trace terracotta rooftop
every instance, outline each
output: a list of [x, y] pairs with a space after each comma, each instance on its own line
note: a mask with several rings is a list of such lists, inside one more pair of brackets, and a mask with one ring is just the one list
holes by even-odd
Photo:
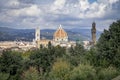
[[67, 34], [61, 26], [60, 24], [60, 26], [54, 34], [54, 38], [57, 38], [55, 37], [60, 38], [68, 37], [68, 35]]

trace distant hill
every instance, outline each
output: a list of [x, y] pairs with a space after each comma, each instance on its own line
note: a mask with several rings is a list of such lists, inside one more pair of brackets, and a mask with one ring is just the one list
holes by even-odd
[[[35, 38], [34, 34], [35, 36], [35, 29], [11, 29], [13, 28], [0, 27], [0, 41], [12, 41], [17, 40], [21, 41], [20, 40], [27, 41], [31, 41]], [[81, 40], [91, 40], [91, 30], [89, 29], [65, 29], [68, 34], [69, 40], [74, 40], [72, 41]], [[52, 40], [53, 39], [53, 35], [55, 31], [54, 29], [44, 29], [42, 30], [41, 31], [41, 38], [51, 39]], [[97, 39], [98, 39], [101, 33], [100, 31], [97, 31]]]
[[[91, 39], [91, 29], [79, 29], [73, 28], [75, 29], [70, 29], [70, 31], [78, 33], [85, 37], [89, 39]], [[101, 31], [97, 31], [96, 34], [97, 40], [99, 38], [101, 33], [103, 33]]]

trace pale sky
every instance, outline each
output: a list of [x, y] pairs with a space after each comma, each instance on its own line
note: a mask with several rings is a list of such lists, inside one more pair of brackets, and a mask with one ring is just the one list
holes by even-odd
[[117, 20], [120, 19], [120, 0], [0, 0], [0, 27], [19, 28], [29, 29], [38, 27], [39, 25], [40, 29], [54, 29], [58, 28], [60, 24], [64, 27], [63, 28], [69, 29], [72, 28], [91, 28], [91, 25], [93, 21], [95, 21], [97, 26], [96, 26], [98, 30], [108, 29], [109, 26], [112, 22]]

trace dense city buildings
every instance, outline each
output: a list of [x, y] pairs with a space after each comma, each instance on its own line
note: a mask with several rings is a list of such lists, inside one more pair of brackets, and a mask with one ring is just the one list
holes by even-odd
[[[54, 46], [58, 46], [59, 44], [59, 46], [68, 48], [72, 46], [75, 46], [76, 44], [76, 42], [74, 41], [70, 41], [68, 35], [68, 33], [63, 29], [61, 25], [60, 25], [56, 31], [55, 31], [53, 35], [53, 39], [52, 40], [44, 38], [46, 39], [41, 39], [41, 34], [40, 29], [38, 26], [35, 30], [35, 39], [34, 37], [33, 42], [19, 41], [4, 41], [0, 42], [0, 51], [6, 49], [16, 50], [25, 51], [29, 50], [33, 48], [40, 48], [40, 46], [47, 47], [49, 42]], [[92, 24], [91, 34], [92, 36], [91, 41], [87, 41], [86, 39], [86, 41], [82, 41], [83, 44], [81, 45], [83, 45], [85, 49], [90, 49], [90, 47], [95, 45], [96, 43], [96, 24], [94, 21]]]
[[[46, 39], [40, 39], [40, 34], [39, 36], [40, 32], [40, 29], [38, 28], [37, 27], [36, 34], [37, 35], [35, 39], [36, 47], [39, 48], [40, 46], [41, 45], [45, 47], [47, 47], [47, 46], [50, 41], [52, 45], [55, 46], [60, 45], [58, 46], [64, 47], [68, 47], [75, 46], [75, 42], [73, 41], [69, 41], [68, 38], [67, 32], [63, 29], [61, 25], [60, 25], [56, 31], [54, 32], [53, 39], [52, 40]], [[39, 30], [38, 31], [38, 29], [39, 29]]]

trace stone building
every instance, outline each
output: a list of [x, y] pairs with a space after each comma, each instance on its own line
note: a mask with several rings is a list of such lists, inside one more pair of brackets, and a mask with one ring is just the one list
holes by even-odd
[[63, 29], [61, 25], [60, 25], [58, 29], [57, 29], [53, 35], [53, 40], [45, 39], [41, 39], [37, 37], [40, 37], [40, 29], [37, 28], [35, 34], [36, 32], [35, 37], [35, 43], [37, 48], [41, 47], [39, 46], [41, 45], [45, 47], [47, 47], [49, 42], [52, 42], [50, 43], [54, 46], [60, 45], [58, 46], [65, 47], [70, 47], [75, 45], [75, 42], [71, 41], [68, 41], [68, 36], [67, 32]]
[[53, 41], [58, 42], [68, 42], [68, 38], [67, 31], [66, 33], [64, 29], [63, 29], [61, 25], [60, 26], [56, 31], [53, 36]]
[[39, 27], [37, 27], [35, 33], [35, 39], [36, 47], [40, 48], [38, 47], [40, 47], [39, 43], [40, 45], [40, 31]]
[[92, 44], [95, 45], [96, 43], [96, 23], [94, 21], [92, 24], [91, 35], [92, 33]]

